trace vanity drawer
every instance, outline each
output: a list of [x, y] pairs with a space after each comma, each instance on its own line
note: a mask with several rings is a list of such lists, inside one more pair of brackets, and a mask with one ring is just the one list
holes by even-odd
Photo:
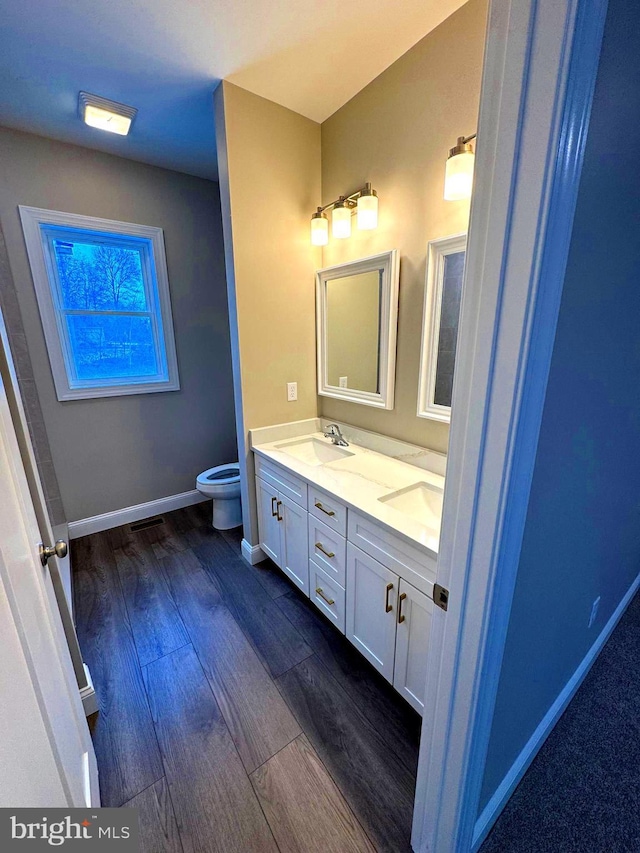
[[345, 538], [333, 530], [324, 523], [309, 514], [308, 519], [308, 536], [309, 558], [315, 561], [317, 565], [321, 566], [327, 574], [343, 587], [345, 586], [346, 570], [346, 542]]
[[256, 475], [264, 481], [292, 500], [306, 509], [307, 505], [307, 483], [302, 479], [278, 465], [262, 458], [258, 454], [254, 454], [255, 462]]
[[310, 599], [333, 623], [344, 634], [345, 632], [345, 589], [334, 580], [319, 566], [313, 560], [309, 560], [310, 592]]
[[308, 507], [309, 513], [317, 518], [333, 529], [345, 538], [347, 534], [347, 508], [333, 497], [312, 485], [308, 486]]
[[436, 579], [436, 561], [418, 547], [414, 546], [368, 519], [353, 511], [349, 511], [348, 539], [363, 551], [431, 597], [433, 593], [433, 585]]

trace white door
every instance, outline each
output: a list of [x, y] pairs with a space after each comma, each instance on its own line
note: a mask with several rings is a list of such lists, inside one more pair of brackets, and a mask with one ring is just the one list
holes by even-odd
[[0, 776], [0, 807], [79, 807], [99, 804], [96, 760], [49, 572], [39, 560], [40, 535], [8, 403], [5, 385], [0, 381], [0, 645], [0, 706], [2, 710], [2, 728]]
[[284, 495], [280, 493], [279, 510], [281, 532], [281, 553], [282, 559], [281, 568], [305, 594], [309, 596], [309, 573], [307, 519], [307, 511]]
[[393, 685], [421, 715], [424, 708], [424, 696], [426, 681], [429, 635], [434, 604], [433, 600], [402, 579], [400, 579], [397, 618], [396, 647]]
[[265, 554], [279, 566], [281, 565], [280, 537], [280, 526], [278, 520], [277, 505], [279, 498], [278, 491], [259, 478], [256, 478], [256, 491], [258, 510], [259, 544]]
[[347, 543], [346, 629], [346, 636], [372, 664], [380, 672], [392, 683], [393, 673], [396, 633], [396, 613], [399, 577], [351, 543]]

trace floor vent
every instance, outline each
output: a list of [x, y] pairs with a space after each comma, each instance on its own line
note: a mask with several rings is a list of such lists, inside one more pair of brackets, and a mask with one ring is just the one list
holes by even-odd
[[160, 525], [164, 523], [164, 517], [155, 517], [157, 518], [147, 519], [136, 523], [132, 523], [129, 528], [131, 532], [136, 532]]

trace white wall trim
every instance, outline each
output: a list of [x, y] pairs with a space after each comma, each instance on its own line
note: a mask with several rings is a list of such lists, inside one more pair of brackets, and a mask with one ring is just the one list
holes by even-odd
[[181, 493], [135, 505], [68, 523], [69, 533], [69, 538], [73, 539], [110, 529], [126, 524], [209, 500], [206, 496], [195, 490]]
[[259, 545], [251, 545], [244, 537], [241, 544], [241, 550], [243, 558], [251, 565], [254, 565], [261, 562], [267, 558], [267, 556]]
[[81, 688], [80, 693], [82, 703], [85, 714], [88, 717], [99, 710], [97, 696], [88, 666], [84, 663], [83, 665], [86, 677], [86, 686]]
[[476, 851], [485, 839], [512, 794], [563, 713], [576, 693], [640, 586], [640, 573], [634, 581], [584, 658], [545, 715], [483, 810], [475, 824], [472, 850]]

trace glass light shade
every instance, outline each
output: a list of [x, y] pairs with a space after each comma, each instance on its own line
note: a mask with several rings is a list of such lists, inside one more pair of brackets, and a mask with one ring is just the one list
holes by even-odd
[[376, 195], [362, 195], [357, 202], [357, 225], [359, 230], [367, 230], [376, 229], [378, 222], [378, 199]]
[[132, 118], [128, 116], [118, 114], [94, 105], [88, 104], [84, 108], [84, 112], [83, 119], [87, 125], [121, 135], [127, 135], [131, 126]]
[[332, 234], [334, 238], [343, 239], [351, 236], [351, 212], [349, 208], [345, 206], [337, 206], [333, 208], [332, 217]]
[[311, 220], [311, 243], [315, 246], [323, 246], [328, 244], [328, 218], [323, 214], [318, 215], [314, 215]]
[[444, 200], [453, 201], [471, 198], [473, 178], [475, 154], [470, 151], [466, 151], [449, 157], [446, 162], [444, 196]]

